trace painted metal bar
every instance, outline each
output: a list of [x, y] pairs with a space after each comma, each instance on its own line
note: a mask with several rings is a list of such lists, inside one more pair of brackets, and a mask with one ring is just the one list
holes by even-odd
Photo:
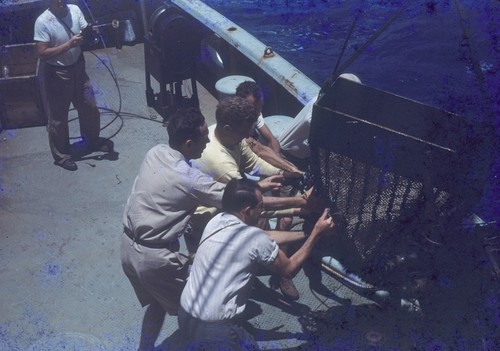
[[269, 57], [264, 57], [267, 46], [242, 28], [199, 0], [171, 0], [171, 2], [198, 20], [247, 57], [280, 84], [303, 104], [307, 103], [319, 93], [320, 87], [298, 69], [291, 64], [277, 53]]

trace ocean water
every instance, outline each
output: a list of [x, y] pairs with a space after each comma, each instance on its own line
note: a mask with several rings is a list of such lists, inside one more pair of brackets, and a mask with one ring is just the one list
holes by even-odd
[[[268, 45], [320, 85], [332, 74], [340, 58], [340, 67], [350, 59], [358, 50], [362, 50], [358, 58], [342, 71], [356, 74], [364, 84], [384, 90], [464, 116], [473, 121], [487, 121], [495, 127], [497, 135], [500, 128], [500, 0], [437, 0], [431, 1], [345, 0], [204, 0], [208, 4]], [[486, 220], [494, 221], [500, 218], [500, 208], [498, 178], [500, 167], [498, 152], [499, 146], [497, 142], [491, 151], [495, 155], [484, 197], [478, 209]], [[363, 48], [364, 44], [394, 15], [399, 12], [399, 16], [367, 47]]]

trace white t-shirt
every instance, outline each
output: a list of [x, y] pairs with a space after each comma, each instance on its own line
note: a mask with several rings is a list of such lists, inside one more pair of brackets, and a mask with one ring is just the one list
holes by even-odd
[[230, 319], [243, 312], [253, 285], [253, 280], [259, 265], [268, 265], [274, 262], [279, 252], [279, 247], [273, 239], [259, 228], [247, 225], [234, 215], [224, 212], [215, 216], [206, 226], [195, 257], [188, 280], [181, 297], [181, 307], [193, 317], [206, 321], [217, 321]]
[[310, 149], [308, 141], [313, 107], [317, 99], [317, 94], [302, 109], [288, 126], [277, 139], [282, 149], [294, 156], [301, 159], [306, 158], [310, 156]]
[[264, 126], [265, 123], [264, 118], [262, 114], [261, 113], [258, 117], [256, 124], [256, 128], [259, 129]]
[[[50, 43], [50, 47], [55, 47], [63, 44], [69, 40], [72, 36], [77, 34], [88, 25], [83, 14], [77, 5], [68, 4], [68, 14], [63, 18], [58, 18], [48, 9], [43, 12], [37, 19], [34, 26], [34, 40], [41, 42]], [[59, 55], [46, 59], [46, 62], [52, 65], [67, 66], [75, 63], [78, 59], [81, 53], [81, 47], [74, 47]], [[71, 31], [61, 22], [62, 20], [71, 30]]]

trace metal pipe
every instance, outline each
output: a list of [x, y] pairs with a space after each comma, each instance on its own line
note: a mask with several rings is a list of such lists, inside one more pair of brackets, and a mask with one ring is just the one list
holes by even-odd
[[144, 0], [139, 0], [142, 20], [143, 25], [144, 35], [147, 35], [148, 33], [148, 21], [146, 11], [146, 6]]

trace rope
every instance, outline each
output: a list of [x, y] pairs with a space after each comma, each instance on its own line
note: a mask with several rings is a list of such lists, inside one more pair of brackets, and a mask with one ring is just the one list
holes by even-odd
[[340, 75], [336, 72], [342, 72], [354, 62], [366, 49], [370, 45], [383, 33], [396, 18], [400, 16], [403, 11], [411, 5], [409, 4], [404, 6], [397, 12], [392, 16], [369, 38], [351, 57], [340, 69], [334, 71], [330, 77], [325, 82], [321, 89], [320, 96], [326, 89], [330, 87], [333, 82]]
[[[485, 87], [485, 80], [481, 68], [480, 64], [476, 58], [476, 53], [472, 41], [472, 37], [469, 32], [467, 26], [467, 21], [458, 0], [455, 0], [455, 6], [457, 11], [460, 18], [460, 25], [461, 25], [465, 41], [467, 42], [467, 48], [469, 49], [470, 57], [474, 73], [478, 81], [480, 91], [488, 102], [488, 106], [491, 106], [492, 100]], [[495, 115], [490, 110], [489, 112]]]
[[344, 53], [348, 43], [356, 25], [358, 19], [359, 19], [361, 12], [361, 8], [363, 7], [364, 1], [365, 0], [361, 0], [360, 8], [357, 15], [356, 15], [354, 20], [352, 23], [348, 33], [344, 42], [343, 46], [336, 64], [332, 74], [333, 77], [337, 71], [338, 67], [339, 66]]

